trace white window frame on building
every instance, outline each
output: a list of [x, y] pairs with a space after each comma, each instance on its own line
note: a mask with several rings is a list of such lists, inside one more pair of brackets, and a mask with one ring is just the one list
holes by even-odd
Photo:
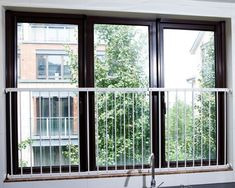
[[[67, 59], [68, 59], [68, 55], [65, 51], [49, 50], [36, 50], [36, 54], [37, 74], [37, 79], [54, 80], [66, 80], [70, 79], [70, 70]], [[44, 75], [40, 74], [40, 70], [39, 69], [40, 66], [44, 66], [45, 70], [44, 71]], [[56, 58], [60, 60], [57, 62], [50, 62], [50, 58]], [[40, 65], [40, 61], [39, 63], [40, 58], [44, 58], [43, 59], [45, 65]], [[51, 67], [56, 65], [58, 70], [50, 70]], [[65, 70], [67, 66], [68, 72], [65, 76]], [[54, 75], [50, 75], [50, 72], [55, 72]], [[53, 64], [55, 65], [52, 65]]]

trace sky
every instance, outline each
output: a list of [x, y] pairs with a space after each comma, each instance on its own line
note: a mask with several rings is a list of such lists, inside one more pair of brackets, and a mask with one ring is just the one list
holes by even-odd
[[[196, 81], [199, 77], [199, 72], [202, 60], [201, 61], [200, 44], [198, 47], [195, 54], [194, 52], [192, 55], [191, 50], [193, 45], [198, 36], [203, 31], [182, 30], [168, 29], [164, 29], [164, 56], [165, 88], [191, 88], [192, 84], [186, 80], [194, 77]], [[204, 32], [203, 39], [202, 37], [202, 42], [206, 42], [212, 33], [213, 32]], [[196, 83], [193, 87], [199, 87]]]

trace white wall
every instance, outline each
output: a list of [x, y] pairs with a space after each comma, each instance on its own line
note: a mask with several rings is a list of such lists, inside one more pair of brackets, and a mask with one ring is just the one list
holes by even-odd
[[[98, 188], [106, 188], [110, 187], [114, 188], [127, 187], [144, 187], [150, 185], [150, 178], [139, 177], [121, 178], [109, 178], [72, 180], [62, 181], [27, 182], [17, 183], [3, 183], [6, 171], [6, 161], [5, 126], [5, 96], [3, 92], [5, 85], [5, 28], [5, 19], [4, 14], [5, 8], [27, 10], [35, 10], [34, 8], [41, 8], [40, 11], [76, 13], [94, 13], [90, 10], [102, 11], [121, 12], [126, 12], [125, 14], [115, 13], [117, 15], [133, 15], [142, 16], [133, 13], [152, 13], [148, 15], [143, 14], [144, 17], [150, 17], [152, 18], [164, 15], [175, 17], [202, 19], [227, 20], [227, 76], [228, 74], [227, 82], [229, 88], [235, 89], [235, 35], [235, 4], [204, 2], [188, 0], [118, 0], [120, 1], [108, 0], [54, 0], [50, 1], [46, 0], [0, 0], [0, 84], [0, 179], [0, 188], [40, 188], [38, 187], [49, 188], [54, 187], [61, 188], [65, 187], [74, 188], [76, 187], [87, 188], [93, 187]], [[157, 175], [157, 182], [165, 182], [164, 185], [168, 186], [184, 184], [184, 185], [193, 184], [200, 184], [226, 182], [235, 182], [235, 171], [229, 171], [225, 172], [201, 173], [187, 174], [165, 175]], [[235, 125], [235, 117], [231, 108], [235, 108], [235, 100], [231, 99], [235, 97], [234, 93], [232, 97], [229, 98], [229, 117], [228, 124], [229, 148], [229, 162], [235, 165], [235, 150], [233, 146], [235, 143], [235, 137], [233, 136], [235, 132], [234, 123]], [[94, 14], [106, 15], [111, 15], [112, 13], [95, 12]], [[44, 10], [44, 8], [51, 8], [54, 10]]]

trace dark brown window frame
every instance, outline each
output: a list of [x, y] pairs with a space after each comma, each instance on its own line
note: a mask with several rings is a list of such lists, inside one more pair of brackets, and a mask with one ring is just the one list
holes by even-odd
[[[149, 76], [149, 81], [150, 87], [157, 87], [157, 73], [156, 75], [157, 70], [156, 53], [156, 21], [154, 20], [148, 20], [120, 18], [106, 17], [88, 17], [87, 22], [87, 35], [91, 37], [87, 37], [87, 44], [89, 47], [87, 51], [87, 64], [90, 65], [87, 70], [88, 74], [87, 81], [88, 79], [87, 87], [93, 87], [95, 86], [94, 65], [94, 25], [97, 24], [108, 24], [115, 25], [115, 24], [136, 26], [148, 26], [149, 30], [149, 71], [150, 69]], [[93, 116], [90, 122], [93, 122], [90, 124], [94, 124], [95, 120], [94, 113], [95, 106], [94, 99], [94, 94], [91, 93], [90, 112]], [[93, 151], [94, 155], [91, 158], [90, 164], [94, 165], [90, 167], [94, 170], [96, 170], [95, 154]], [[90, 154], [95, 148], [95, 140], [90, 142], [92, 144], [90, 148]], [[95, 139], [95, 134], [94, 129], [90, 129], [93, 131], [89, 134], [91, 134], [93, 139]], [[127, 164], [126, 169], [133, 169], [133, 165], [129, 166]], [[113, 166], [109, 166], [108, 169], [111, 170], [116, 168]], [[118, 169], [125, 169], [125, 167], [123, 166], [118, 166]], [[100, 171], [101, 169], [105, 170], [106, 168], [101, 166], [99, 166]], [[141, 168], [141, 165], [135, 165], [135, 168]], [[145, 166], [150, 166], [147, 164], [145, 164]], [[154, 149], [157, 146], [153, 146]]]
[[[226, 59], [225, 55], [226, 51], [225, 46], [226, 46], [225, 41], [225, 22], [223, 21], [218, 22], [200, 21], [180, 20], [176, 20], [162, 19], [157, 21], [159, 26], [158, 29], [159, 36], [158, 39], [160, 45], [158, 48], [159, 59], [158, 60], [159, 69], [158, 70], [159, 86], [164, 88], [164, 68], [163, 31], [165, 29], [174, 29], [191, 30], [210, 31], [214, 32], [215, 48], [215, 88], [226, 88]], [[224, 110], [224, 97], [222, 94], [218, 94], [218, 107], [219, 111], [217, 115], [218, 115], [218, 129], [217, 129], [219, 133], [217, 142], [219, 146], [218, 149], [218, 164], [224, 164], [224, 161], [227, 161], [227, 159], [224, 159], [224, 147], [226, 146], [224, 136], [225, 125], [224, 124]], [[212, 165], [217, 165], [217, 159], [213, 160], [203, 160], [201, 165], [201, 160], [189, 161], [189, 160], [185, 162], [183, 161], [174, 162], [176, 161], [170, 161], [170, 167], [174, 167], [178, 166], [181, 167], [188, 166]], [[165, 124], [166, 123], [162, 122], [161, 127], [162, 132], [161, 133], [161, 148], [163, 148], [161, 152], [161, 159], [162, 159], [161, 163], [162, 167], [167, 167], [167, 162], [165, 158], [165, 138], [164, 134], [165, 130]], [[163, 109], [164, 107], [164, 96], [161, 96], [161, 103]], [[162, 118], [164, 121], [164, 114], [162, 114]]]
[[[8, 11], [7, 9], [6, 14], [6, 88], [17, 88], [17, 28], [17, 23], [27, 22], [32, 23], [41, 23], [64, 24], [71, 24], [78, 25], [79, 29], [79, 46], [78, 51], [79, 57], [78, 61], [80, 69], [79, 70], [79, 82], [81, 83], [84, 81], [83, 76], [84, 71], [83, 70], [84, 66], [82, 62], [83, 62], [84, 53], [83, 49], [84, 43], [84, 20], [83, 22], [84, 17], [83, 15], [65, 14], [37, 13]], [[12, 104], [13, 108], [9, 108], [10, 105], [6, 105], [6, 114], [7, 121], [6, 119], [7, 155], [7, 173], [11, 174], [11, 169], [13, 169], [13, 174], [20, 174], [21, 170], [18, 164], [18, 147], [17, 108], [14, 108], [17, 104], [17, 97], [13, 92], [12, 96]], [[10, 126], [10, 110], [12, 115], [12, 141], [9, 140], [11, 139], [9, 124]], [[27, 167], [23, 167], [23, 174], [31, 173], [31, 169]], [[33, 173], [40, 173], [41, 171], [40, 167], [33, 167], [32, 170]], [[41, 172], [46, 173], [50, 172], [50, 167], [43, 167]], [[59, 166], [52, 166], [52, 172], [59, 172]], [[68, 166], [61, 166], [63, 172], [68, 172], [69, 170]], [[72, 166], [71, 169], [73, 171], [78, 171], [78, 166]], [[10, 99], [8, 94], [6, 97], [7, 104], [9, 103]], [[11, 149], [10, 145], [12, 142], [12, 160], [11, 157]], [[85, 131], [85, 127], [81, 127], [81, 132]], [[81, 154], [81, 158], [85, 158], [87, 157]], [[83, 108], [82, 104], [79, 104], [81, 109]], [[81, 150], [85, 146], [81, 145]], [[13, 161], [11, 165], [11, 160]], [[83, 119], [80, 121], [84, 121]]]
[[[149, 44], [150, 66], [149, 79], [150, 77], [150, 87], [164, 87], [164, 74], [163, 51], [162, 47], [163, 41], [163, 28], [177, 29], [200, 30], [209, 30], [215, 32], [216, 68], [216, 87], [224, 88], [226, 86], [225, 39], [225, 22], [212, 22], [185, 20], [169, 20], [165, 19], [157, 20], [134, 19], [122, 18], [100, 17], [77, 15], [62, 14], [40, 13], [22, 12], [6, 11], [6, 88], [12, 88], [17, 87], [17, 22], [42, 23], [69, 24], [75, 24], [79, 26], [79, 47], [78, 51], [79, 57], [79, 87], [94, 87], [94, 43], [93, 28], [94, 24], [111, 24], [134, 25], [143, 25], [149, 27]], [[7, 159], [7, 172], [10, 173], [13, 167], [13, 174], [19, 174], [20, 170], [18, 163], [18, 149], [17, 120], [17, 109], [11, 108], [11, 112], [8, 104], [6, 106], [7, 121], [6, 125], [7, 129]], [[166, 161], [164, 157], [165, 150], [164, 129], [164, 121], [160, 126], [158, 119], [154, 116], [152, 120], [153, 124], [152, 130], [153, 146], [152, 150], [155, 154], [155, 161], [156, 167], [159, 167], [159, 161], [161, 156], [161, 166], [166, 167]], [[90, 170], [96, 170], [95, 141], [95, 131], [93, 127], [95, 122], [94, 111], [94, 93], [90, 93], [89, 96], [90, 113], [92, 114], [90, 121], [90, 156], [89, 155]], [[80, 147], [81, 153], [80, 159], [82, 162], [80, 166], [81, 171], [88, 171], [87, 162], [87, 130], [85, 126], [81, 126], [80, 131], [80, 144], [82, 140]], [[219, 113], [219, 136], [219, 141], [219, 165], [224, 161], [224, 127], [223, 123], [224, 117], [224, 113]], [[86, 95], [80, 94], [79, 105], [80, 109], [81, 125], [86, 125], [87, 120], [84, 114], [87, 110], [85, 101]], [[9, 122], [10, 118], [10, 114], [12, 114], [12, 120], [13, 127], [12, 132], [13, 166], [11, 167], [10, 134]], [[153, 93], [152, 104], [154, 113], [158, 114], [159, 95]], [[219, 111], [223, 112], [224, 102], [222, 96], [219, 96], [219, 105], [222, 109]], [[17, 96], [12, 93], [12, 105], [17, 107]], [[50, 167], [43, 167], [41, 172], [45, 173], [50, 172]], [[40, 173], [40, 167], [33, 167], [33, 173]], [[54, 165], [51, 172], [59, 172], [59, 167]], [[62, 172], [69, 172], [68, 166], [62, 166]], [[24, 168], [22, 173], [30, 173], [30, 168]], [[161, 97], [161, 105], [164, 109], [164, 94]], [[161, 142], [159, 145], [159, 129], [161, 125]], [[78, 166], [72, 166], [71, 171], [78, 171]], [[6, 97], [6, 104], [10, 102], [9, 94]], [[187, 160], [187, 166], [191, 166], [192, 162]], [[158, 152], [161, 144], [161, 152]], [[179, 166], [183, 166], [183, 163], [179, 163]], [[121, 165], [118, 169], [124, 169]], [[209, 162], [205, 160], [205, 165]], [[164, 113], [161, 118], [164, 119]], [[110, 166], [109, 169], [115, 168]], [[174, 162], [170, 163], [174, 166]]]

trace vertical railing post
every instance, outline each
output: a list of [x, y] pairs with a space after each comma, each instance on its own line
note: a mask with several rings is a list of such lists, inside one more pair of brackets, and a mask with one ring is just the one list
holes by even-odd
[[179, 134], [178, 136], [179, 128], [179, 113], [178, 98], [178, 93], [176, 90], [176, 100], [175, 98], [176, 106], [176, 118], [175, 116], [176, 120], [176, 168], [178, 168], [178, 154], [179, 150], [178, 152], [179, 148], [178, 150], [179, 146]]
[[[20, 143], [22, 143], [22, 117], [21, 119], [22, 115], [22, 111], [21, 100], [22, 96], [21, 98], [21, 92], [18, 92], [18, 100], [19, 108], [18, 106], [19, 114], [19, 118], [18, 116], [19, 121], [20, 133]], [[22, 157], [23, 159], [22, 150], [23, 149], [21, 146], [20, 151], [20, 161], [21, 175], [23, 175], [23, 165], [22, 163], [23, 161]]]
[[135, 108], [135, 95], [133, 91], [132, 96], [132, 125], [133, 127], [132, 132], [132, 136], [133, 146], [132, 151], [133, 153], [132, 152], [133, 158], [133, 170], [135, 167], [135, 114], [134, 116]]
[[40, 141], [40, 174], [42, 174], [42, 99], [41, 92], [39, 92], [39, 119], [40, 117], [39, 121], [40, 133], [39, 137]]
[[186, 103], [187, 100], [186, 95], [186, 89], [184, 92], [184, 166], [186, 169], [187, 163], [187, 149], [186, 145], [187, 133], [187, 129], [186, 124], [188, 123], [186, 119], [187, 119]]
[[227, 161], [227, 94], [228, 93], [224, 92], [224, 165], [226, 165]]
[[51, 137], [52, 131], [51, 127], [52, 123], [50, 122], [52, 122], [51, 113], [51, 94], [49, 91], [48, 96], [49, 99], [48, 100], [49, 105], [48, 103], [49, 107], [49, 117], [47, 119], [49, 122], [49, 141], [50, 155], [50, 174], [52, 174], [52, 148], [51, 144], [52, 146], [51, 141]]
[[167, 124], [166, 122], [167, 126], [166, 125], [167, 129], [167, 167], [169, 170], [170, 166], [170, 154], [169, 156], [170, 151], [169, 146], [170, 148], [170, 142], [169, 144], [170, 140], [170, 135], [169, 133], [170, 129], [170, 125], [169, 116], [170, 118], [169, 113], [169, 91], [167, 91], [167, 110], [166, 108], [167, 112], [167, 122], [166, 120]]
[[116, 108], [117, 110], [116, 101], [116, 92], [114, 92], [114, 116], [115, 130], [114, 132], [115, 136], [114, 134], [115, 140], [115, 145], [114, 143], [115, 151], [115, 169], [117, 172], [117, 115]]
[[193, 168], [195, 165], [195, 121], [194, 117], [195, 119], [194, 114], [194, 89], [192, 89], [192, 120], [193, 132], [192, 130], [193, 134]]
[[[211, 103], [209, 99], [209, 166], [211, 166]], [[212, 96], [214, 95], [210, 92], [209, 91], [209, 96], [212, 95]]]
[[124, 95], [123, 99], [124, 111], [124, 125], [123, 123], [124, 127], [123, 125], [124, 133], [124, 170], [126, 170], [126, 125], [125, 127], [126, 119], [126, 113], [125, 109], [126, 107], [125, 102], [126, 104], [125, 97], [125, 92], [123, 93]]
[[11, 175], [13, 175], [13, 152], [12, 133], [13, 135], [12, 130], [12, 93], [13, 92], [9, 91], [9, 112], [10, 116], [9, 114], [10, 121], [9, 119], [10, 123], [10, 161], [11, 159], [10, 164], [11, 164], [10, 171]]
[[99, 174], [99, 159], [100, 161], [99, 156], [99, 102], [98, 100], [99, 96], [98, 98], [99, 93], [97, 93], [99, 92], [95, 93], [95, 102], [96, 106], [95, 104], [96, 108], [95, 120], [96, 128], [96, 135], [95, 133], [96, 139], [95, 139], [96, 141], [96, 159], [97, 171]]
[[90, 121], [89, 117], [90, 119], [89, 108], [89, 93], [87, 90], [86, 95], [86, 104], [87, 102], [86, 106], [87, 104], [86, 108], [87, 112], [86, 111], [87, 117], [87, 128], [86, 126], [87, 130], [87, 169], [89, 174], [90, 172], [90, 133], [89, 135], [90, 131], [89, 129], [90, 125]]
[[33, 167], [32, 169], [33, 164], [31, 163], [33, 163], [32, 158], [32, 141], [31, 143], [32, 139], [32, 129], [31, 131], [32, 127], [32, 123], [31, 110], [31, 101], [32, 93], [33, 92], [29, 91], [29, 124], [30, 138], [30, 173], [32, 176], [33, 172]]
[[200, 93], [201, 99], [201, 168], [203, 165], [203, 135], [204, 137], [203, 132], [203, 127], [204, 129], [203, 123], [204, 125], [203, 118], [203, 113], [204, 115], [203, 110], [203, 92]]
[[59, 127], [59, 173], [61, 176], [62, 172], [62, 157], [61, 152], [62, 154], [61, 143], [61, 135], [62, 129], [61, 131], [62, 127], [62, 122], [60, 121], [62, 121], [61, 117], [62, 119], [61, 110], [61, 103], [60, 90], [58, 93], [58, 105], [59, 111], [58, 109], [59, 113], [58, 111], [59, 115], [58, 113]]
[[[71, 126], [70, 119], [71, 121], [70, 108], [70, 104], [71, 106], [70, 99], [70, 92], [68, 92], [68, 119], [67, 117], [68, 121], [68, 131], [69, 143], [68, 141], [69, 145], [69, 172], [71, 175], [71, 144], [72, 146], [71, 137]], [[65, 130], [67, 130], [67, 125], [65, 122]], [[65, 121], [66, 123], [66, 119], [65, 117]], [[66, 133], [65, 134], [66, 136]]]
[[162, 106], [162, 100], [161, 91], [158, 91], [158, 109], [159, 115], [158, 113], [159, 123], [159, 142], [158, 140], [159, 144], [158, 142], [159, 148], [159, 154], [158, 152], [159, 158], [159, 170], [161, 170], [162, 158], [162, 154], [161, 150], [162, 152], [162, 146], [161, 148], [162, 144], [161, 142], [162, 140], [162, 136], [161, 138], [162, 130], [162, 108], [161, 110]]
[[218, 168], [219, 162], [219, 141], [218, 143], [219, 139], [219, 100], [218, 91], [216, 91], [216, 165]]
[[80, 165], [81, 167], [80, 162], [80, 135], [79, 137], [80, 133], [80, 91], [78, 91], [77, 94], [77, 110], [78, 108], [77, 113], [77, 120], [78, 118], [77, 123], [77, 133], [78, 149], [78, 155], [77, 153], [78, 160], [78, 165], [77, 163], [78, 167], [78, 173], [80, 174], [81, 169], [79, 168], [81, 168]]

